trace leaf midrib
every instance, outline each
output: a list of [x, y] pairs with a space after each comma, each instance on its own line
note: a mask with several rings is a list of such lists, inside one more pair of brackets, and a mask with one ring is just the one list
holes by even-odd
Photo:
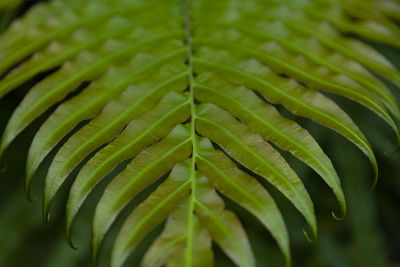
[[[95, 176], [97, 175], [97, 173], [102, 171], [103, 167], [108, 165], [110, 163], [108, 162], [113, 162], [117, 159], [119, 159], [119, 154], [121, 154], [125, 152], [131, 148], [131, 147], [139, 142], [146, 136], [160, 125], [164, 121], [177, 111], [188, 104], [188, 101], [187, 101], [180, 104], [162, 116], [153, 124], [149, 127], [147, 128], [139, 135], [128, 144], [119, 150], [115, 152], [112, 156], [101, 162], [96, 169], [89, 177], [88, 179], [90, 179]], [[92, 184], [88, 186], [90, 187], [86, 186], [88, 188], [82, 188], [86, 190], [92, 188]]]
[[[135, 225], [135, 230], [129, 233], [130, 236], [133, 237], [140, 231], [142, 227], [145, 227], [148, 220], [151, 220], [152, 216], [154, 216], [160, 210], [169, 203], [169, 201], [173, 200], [173, 198], [183, 191], [185, 190], [185, 189], [191, 181], [187, 180], [180, 185], [174, 190], [165, 198], [154, 207], [154, 209], [153, 209], [148, 212], [142, 217], [141, 217], [139, 222]], [[129, 241], [125, 246], [125, 247], [129, 247]], [[121, 258], [124, 258], [124, 254], [123, 257]]]
[[[137, 76], [146, 71], [155, 65], [162, 63], [168, 59], [172, 58], [176, 56], [179, 56], [182, 50], [178, 49], [171, 52], [165, 56], [159, 59], [147, 64], [140, 68], [135, 71], [131, 76], [137, 77]], [[75, 116], [73, 117], [69, 117], [68, 120], [64, 120], [57, 128], [57, 129], [61, 129], [64, 125], [68, 124], [71, 120], [75, 118]], [[91, 105], [86, 106], [84, 110], [87, 110], [94, 106], [100, 101], [104, 98], [103, 97], [99, 100], [93, 101], [90, 103]], [[36, 161], [37, 156], [32, 160], [32, 164], [29, 164], [29, 165], [28, 169], [31, 170], [33, 166], [32, 166]], [[55, 176], [59, 176], [65, 170], [61, 167]], [[81, 150], [75, 150], [70, 156], [69, 158], [74, 158], [73, 156], [79, 152]], [[124, 82], [121, 83], [114, 87], [114, 89], [118, 88], [124, 85]], [[112, 89], [110, 93], [105, 93], [105, 96], [115, 93]], [[47, 142], [42, 142], [41, 148], [47, 145]], [[86, 140], [86, 144], [87, 144], [89, 140], [93, 139], [93, 135], [90, 139]], [[69, 160], [62, 165], [66, 166], [68, 162], [69, 164]], [[41, 151], [41, 149], [37, 150]], [[78, 114], [81, 113], [80, 111]], [[33, 175], [32, 172], [31, 175]], [[51, 187], [53, 186], [52, 184]]]
[[[182, 103], [164, 115], [159, 119], [152, 125], [144, 131], [125, 147], [115, 152], [112, 156], [101, 162], [95, 170], [91, 172], [91, 176], [88, 176], [87, 181], [91, 181], [91, 183], [85, 184], [80, 188], [79, 195], [76, 199], [80, 199], [77, 209], [76, 206], [71, 212], [67, 207], [67, 233], [69, 233], [71, 225], [75, 218], [80, 207], [84, 200], [90, 192], [89, 191], [96, 185], [101, 181], [96, 180], [94, 184], [91, 180], [99, 173], [103, 172], [103, 168], [105, 168], [111, 163], [115, 162], [118, 158], [119, 155], [127, 150], [136, 143], [140, 142], [143, 137], [147, 135], [159, 126], [165, 120], [180, 109], [188, 104], [188, 101]], [[67, 234], [68, 238], [71, 235]], [[68, 198], [68, 204], [70, 201]], [[72, 218], [70, 215], [68, 214], [72, 214]], [[84, 192], [84, 194], [81, 193]]]
[[[188, 138], [174, 145], [174, 147], [172, 148], [162, 156], [158, 158], [153, 162], [141, 169], [135, 176], [136, 179], [131, 179], [131, 180], [119, 193], [118, 191], [118, 195], [122, 195], [125, 194], [128, 189], [131, 185], [133, 183], [139, 179], [138, 177], [142, 177], [145, 173], [152, 169], [153, 167], [158, 165], [158, 163], [177, 151], [181, 148], [185, 146], [190, 140], [190, 138]], [[91, 243], [97, 244], [102, 237], [105, 233], [103, 231], [104, 223], [106, 222], [103, 220], [108, 218], [100, 217], [105, 219], [99, 221], [96, 225], [97, 225], [96, 229], [102, 229], [102, 231], [95, 235], [94, 234], [93, 242]], [[105, 214], [105, 210], [109, 213], [116, 206], [120, 200], [121, 199], [117, 198], [117, 201], [111, 201], [107, 203], [107, 209], [102, 210]], [[120, 207], [119, 210], [123, 208], [124, 207]], [[112, 213], [110, 214], [114, 214], [116, 213]], [[95, 229], [94, 226], [93, 229]]]
[[[206, 158], [199, 154], [198, 158], [204, 161], [207, 165], [212, 167], [221, 177], [225, 178], [224, 180], [230, 184], [237, 190], [243, 194], [245, 196], [259, 208], [265, 212], [264, 214], [269, 214], [269, 212], [267, 208], [266, 207], [265, 203], [259, 201], [255, 198], [254, 198], [252, 194], [245, 190], [238, 184], [227, 175], [218, 167], [212, 162]], [[284, 240], [288, 237], [279, 232], [277, 237], [277, 233], [271, 231], [271, 235], [275, 237], [280, 241]], [[268, 228], [272, 225], [268, 225], [266, 220], [262, 220], [263, 223], [267, 224]], [[270, 218], [268, 219], [272, 220], [275, 218]], [[286, 252], [286, 248], [282, 250]]]
[[185, 253], [184, 258], [185, 266], [189, 267], [192, 266], [192, 253], [193, 249], [194, 229], [194, 211], [195, 207], [196, 185], [196, 158], [198, 154], [197, 142], [195, 126], [196, 114], [194, 91], [193, 57], [192, 44], [191, 28], [190, 5], [189, 0], [181, 0], [181, 5], [183, 16], [185, 32], [185, 37], [187, 49], [188, 64], [189, 74], [189, 98], [191, 110], [190, 137], [192, 144], [192, 156], [190, 166], [190, 170], [191, 192], [189, 199], [188, 218], [187, 241]]
[[212, 210], [200, 201], [199, 200], [195, 200], [195, 204], [197, 205], [207, 213], [212, 219], [221, 231], [228, 237], [230, 241], [240, 253], [240, 256], [242, 263], [246, 263], [245, 267], [246, 266], [251, 266], [250, 262], [248, 262], [248, 258], [246, 258], [245, 253], [242, 249], [237, 240], [232, 234], [229, 230], [214, 212], [213, 210]]

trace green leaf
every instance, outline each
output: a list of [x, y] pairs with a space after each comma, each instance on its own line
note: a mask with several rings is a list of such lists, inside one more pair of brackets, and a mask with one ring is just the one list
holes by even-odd
[[208, 181], [206, 177], [200, 177], [198, 180], [198, 186], [196, 206], [196, 213], [200, 220], [208, 229], [213, 239], [232, 260], [239, 266], [255, 266], [255, 260], [251, 250], [250, 245], [245, 232], [243, 228], [235, 214], [224, 209], [224, 203]]
[[258, 135], [250, 131], [246, 126], [242, 125], [227, 113], [213, 105], [207, 104], [200, 109], [197, 125], [197, 131], [202, 135], [217, 143], [231, 156], [248, 169], [264, 178], [284, 194], [303, 215], [309, 224], [313, 235], [317, 235], [316, 219], [312, 202], [300, 179], [278, 152]]
[[[101, 145], [113, 139], [124, 126], [135, 117], [145, 111], [148, 106], [156, 103], [165, 94], [167, 90], [171, 90], [171, 86], [176, 86], [176, 84], [172, 84], [170, 79], [155, 86], [146, 84], [139, 88], [132, 86], [127, 88], [127, 90], [116, 99], [109, 103], [96, 118], [77, 132], [63, 147], [57, 154], [51, 166], [50, 166], [48, 175], [46, 179], [45, 192], [45, 206], [49, 205], [55, 194], [63, 182], [72, 170], [91, 152]], [[182, 90], [184, 88], [174, 87], [175, 90]], [[172, 77], [172, 82], [176, 82], [176, 77]], [[144, 67], [152, 66], [152, 62]], [[39, 154], [44, 153], [39, 150]]]
[[[315, 82], [314, 87], [344, 95], [357, 101], [359, 97], [352, 91], [356, 90], [367, 95], [374, 93], [381, 98], [381, 101], [398, 119], [400, 114], [396, 101], [390, 91], [377, 79], [369, 72], [357, 63], [342, 56], [334, 50], [325, 48], [313, 39], [306, 39], [302, 36], [297, 36], [289, 31], [285, 30], [284, 25], [265, 25], [262, 31], [252, 29], [248, 27], [244, 27], [238, 23], [234, 25], [227, 25], [224, 27], [233, 27], [238, 30], [247, 34], [256, 40], [259, 39], [266, 42], [259, 45], [269, 53], [271, 49], [275, 49], [274, 57], [266, 60], [276, 61], [278, 66], [277, 71], [281, 70], [304, 82], [310, 79], [309, 83]], [[317, 68], [312, 65], [318, 64], [318, 72], [315, 73], [317, 77], [311, 77], [303, 74], [299, 67], [300, 63], [304, 64], [304, 68]], [[332, 88], [319, 80], [319, 77], [323, 78], [328, 81], [335, 79], [344, 85], [340, 88]], [[295, 60], [298, 55], [304, 56], [308, 61], [306, 66], [304, 58], [301, 62]], [[218, 41], [212, 40], [211, 44], [220, 45]], [[238, 46], [233, 47], [244, 52], [244, 49]], [[291, 67], [281, 62], [283, 61], [291, 63]], [[211, 43], [205, 39], [204, 43], [209, 44]], [[257, 55], [257, 57], [263, 57], [263, 55]], [[361, 104], [364, 100], [360, 99]], [[360, 83], [357, 85], [353, 82]], [[275, 65], [271, 64], [272, 68]], [[350, 77], [354, 82], [349, 79]]]
[[170, 214], [166, 223], [163, 231], [157, 239], [153, 243], [146, 253], [142, 262], [141, 261], [141, 266], [147, 267], [148, 266], [162, 266], [170, 260], [172, 255], [179, 253], [185, 245], [187, 224], [187, 205], [187, 201], [184, 200], [182, 203], [178, 204], [176, 208]]
[[[342, 134], [358, 146], [368, 157], [375, 171], [374, 184], [376, 183], [378, 175], [378, 170], [376, 160], [373, 152], [368, 142], [359, 130], [347, 115], [338, 108], [336, 104], [315, 90], [310, 90], [301, 86], [295, 81], [282, 79], [277, 75], [271, 72], [267, 72], [264, 79], [260, 77], [230, 67], [226, 65], [203, 60], [199, 60], [195, 59], [194, 62], [199, 64], [200, 68], [204, 68], [208, 72], [216, 70], [224, 75], [224, 78], [230, 80], [233, 84], [238, 84], [238, 77], [241, 81], [239, 83], [253, 90], [256, 90], [264, 95], [271, 103], [282, 104], [296, 115], [309, 118], [319, 123], [335, 130]], [[252, 66], [252, 62], [245, 62], [244, 65], [253, 70], [262, 71], [268, 71], [259, 66]], [[280, 86], [278, 87], [268, 82], [274, 81]]]
[[248, 175], [238, 169], [222, 152], [214, 150], [208, 140], [201, 141], [201, 150], [198, 162], [199, 171], [204, 174], [208, 178], [215, 188], [248, 210], [261, 221], [275, 239], [285, 256], [288, 265], [290, 265], [290, 261], [289, 240], [287, 230], [284, 221], [280, 212], [274, 201], [263, 186], [259, 184], [255, 178]]
[[122, 161], [134, 157], [149, 145], [165, 137], [174, 126], [186, 120], [190, 115], [190, 108], [186, 97], [172, 92], [165, 96], [158, 105], [141, 116], [130, 122], [122, 133], [106, 147], [94, 156], [83, 168], [78, 175], [71, 189], [66, 208], [67, 218], [67, 235], [69, 240], [71, 239], [70, 234], [72, 223], [85, 199], [95, 185], [99, 183], [104, 176], [110, 172]]
[[[150, 249], [147, 252], [141, 264], [142, 267], [153, 266], [162, 266], [165, 264], [168, 266], [185, 266], [185, 258], [183, 257], [185, 250], [185, 243], [187, 239], [188, 217], [188, 200], [183, 200], [174, 210], [169, 217], [163, 232], [152, 245]], [[193, 262], [193, 266], [212, 266], [213, 258], [211, 247], [211, 238], [205, 227], [202, 226], [197, 219], [195, 220], [196, 228], [195, 234], [196, 242], [194, 245], [194, 250], [191, 256], [195, 258], [195, 262]]]
[[[400, 71], [364, 40], [400, 48], [400, 4], [394, 0], [377, 1], [291, 0], [278, 1], [186, 0], [66, 0], [40, 2], [12, 22], [0, 35], [0, 99], [21, 87], [29, 89], [6, 126], [0, 142], [0, 155], [6, 155], [6, 150], [27, 127], [53, 109], [34, 137], [28, 153], [26, 183], [28, 195], [32, 179], [47, 157], [51, 161], [45, 178], [43, 215], [48, 220], [51, 204], [67, 178], [73, 179], [66, 207], [66, 229], [68, 241], [72, 246], [72, 225], [80, 209], [90, 194], [107, 175], [112, 176], [97, 205], [93, 221], [92, 242], [93, 260], [97, 260], [102, 243], [113, 222], [133, 199], [164, 176], [169, 176], [135, 208], [124, 222], [114, 245], [111, 266], [121, 266], [140, 242], [156, 226], [166, 221], [163, 231], [144, 256], [141, 266], [212, 266], [214, 262], [212, 247], [214, 241], [237, 266], [256, 266], [251, 246], [237, 215], [226, 209], [221, 194], [243, 207], [259, 220], [272, 235], [289, 266], [291, 262], [289, 238], [285, 223], [276, 203], [258, 179], [263, 179], [281, 192], [303, 216], [310, 227], [312, 236], [317, 238], [317, 220], [311, 198], [300, 178], [274, 146], [288, 152], [314, 170], [331, 189], [341, 208], [341, 218], [346, 214], [346, 203], [340, 180], [329, 157], [309, 131], [296, 122], [298, 116], [309, 119], [338, 133], [358, 147], [370, 161], [374, 171], [374, 186], [378, 177], [378, 168], [372, 146], [351, 117], [329, 98], [330, 94], [338, 95], [363, 106], [378, 116], [392, 128], [400, 145], [400, 134], [396, 123], [400, 116], [399, 104], [380, 76], [400, 86]], [[4, 26], [20, 1], [2, 1], [0, 8], [5, 8]], [[285, 117], [283, 109], [294, 114], [290, 119]]]
[[111, 266], [120, 266], [130, 254], [130, 252], [145, 235], [154, 227], [163, 221], [167, 217], [169, 213], [183, 198], [189, 194], [190, 188], [190, 181], [189, 177], [190, 173], [189, 161], [184, 164], [177, 164], [174, 168], [168, 179], [162, 184], [144, 201], [129, 215], [121, 229], [112, 252], [112, 261]]
[[113, 180], [107, 187], [97, 206], [93, 222], [93, 233], [92, 242], [94, 257], [96, 259], [102, 241], [109, 228], [119, 213], [129, 202], [135, 195], [154, 182], [167, 172], [177, 163], [189, 157], [191, 152], [190, 141], [187, 130], [179, 124], [171, 133], [168, 137], [143, 151], [128, 165], [126, 169], [117, 176]]
[[343, 192], [340, 185], [340, 181], [329, 159], [309, 133], [293, 122], [285, 118], [278, 113], [274, 107], [262, 101], [252, 92], [243, 88], [234, 88], [227, 83], [217, 82], [215, 78], [202, 78], [202, 83], [205, 80], [213, 81], [213, 87], [205, 85], [196, 85], [196, 96], [200, 101], [213, 103], [215, 105], [219, 105], [231, 114], [245, 122], [253, 131], [258, 133], [265, 139], [274, 143], [281, 148], [290, 151], [293, 155], [306, 163], [318, 173], [332, 189], [335, 193], [341, 207], [344, 216], [346, 212], [346, 206]]
[[207, 230], [193, 213], [190, 207], [190, 199], [189, 203], [185, 203], [185, 209], [188, 220], [185, 230], [186, 230], [186, 246], [182, 250], [177, 252], [172, 255], [168, 262], [167, 266], [176, 267], [184, 266], [187, 267], [191, 266], [196, 267], [206, 267], [213, 266], [213, 255], [211, 247], [212, 243], [211, 236]]
[[355, 62], [357, 62], [363, 65], [370, 70], [386, 77], [394, 82], [398, 85], [400, 85], [400, 75], [398, 70], [383, 56], [366, 44], [357, 40], [343, 37], [337, 29], [326, 23], [316, 24], [313, 25], [311, 21], [306, 21], [301, 24], [295, 23], [289, 20], [281, 20], [286, 26], [295, 31], [300, 32], [310, 38], [315, 38], [325, 46], [339, 53], [339, 54], [354, 60], [353, 67]]

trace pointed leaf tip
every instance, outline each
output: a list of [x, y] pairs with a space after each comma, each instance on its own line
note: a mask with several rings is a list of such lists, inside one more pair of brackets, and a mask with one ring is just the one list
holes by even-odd
[[317, 241], [318, 237], [318, 235], [316, 231], [314, 232], [313, 230], [312, 237], [311, 239], [310, 237], [306, 230], [303, 227], [302, 231], [304, 235], [308, 242], [313, 243], [315, 243]]
[[74, 250], [78, 250], [79, 248], [80, 247], [73, 244], [75, 243], [73, 243], [71, 235], [69, 233], [69, 236], [66, 236], [66, 239], [69, 246]]
[[378, 173], [378, 169], [377, 165], [374, 169], [374, 176], [372, 185], [369, 190], [369, 192], [372, 192], [376, 186], [378, 181], [379, 171]]
[[335, 220], [339, 221], [343, 220], [346, 216], [346, 212], [345, 211], [343, 212], [342, 210], [342, 214], [339, 216], [337, 216], [335, 212], [332, 212], [332, 216]]
[[79, 246], [74, 245], [73, 241], [72, 240], [72, 227], [68, 222], [67, 220], [66, 227], [66, 240], [68, 244], [72, 249], [77, 250], [79, 249]]
[[25, 192], [26, 198], [27, 198], [29, 202], [33, 203], [37, 201], [37, 197], [32, 197], [31, 186], [31, 179], [26, 178], [25, 183]]
[[46, 196], [44, 197], [43, 208], [43, 220], [47, 223], [49, 223], [50, 219], [50, 213], [49, 215], [50, 205], [51, 204], [48, 200]]
[[331, 212], [333, 213], [331, 213], [334, 219], [339, 221], [344, 219], [346, 217], [347, 211], [347, 207], [346, 202], [343, 194], [343, 200], [341, 201], [339, 201], [340, 209], [340, 213], [339, 217], [334, 211]]
[[37, 196], [33, 197], [32, 196], [30, 192], [25, 192], [26, 197], [29, 202], [32, 203], [36, 203], [38, 201], [38, 197]]

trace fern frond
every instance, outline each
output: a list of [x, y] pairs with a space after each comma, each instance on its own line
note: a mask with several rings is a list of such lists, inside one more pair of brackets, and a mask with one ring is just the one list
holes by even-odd
[[335, 218], [346, 216], [346, 203], [340, 180], [330, 159], [309, 132], [293, 120], [283, 116], [275, 106], [280, 105], [295, 115], [310, 119], [340, 134], [360, 149], [370, 161], [374, 171], [374, 186], [378, 177], [378, 168], [372, 147], [351, 117], [329, 98], [329, 94], [339, 95], [363, 106], [384, 120], [394, 132], [400, 145], [400, 136], [396, 121], [400, 119], [400, 109], [392, 93], [379, 78], [385, 78], [400, 87], [400, 72], [370, 45], [349, 35], [400, 48], [400, 28], [393, 20], [400, 20], [400, 4], [392, 0], [368, 0], [250, 1], [130, 0], [56, 0], [35, 5], [21, 18], [14, 21], [0, 37], [0, 98], [32, 80], [33, 85], [8, 122], [0, 143], [1, 156], [20, 133], [52, 107], [56, 107], [35, 135], [28, 153], [26, 184], [28, 196], [32, 179], [45, 158], [63, 141], [51, 164], [45, 179], [43, 217], [48, 220], [52, 202], [68, 177], [82, 164], [70, 190], [66, 208], [66, 229], [68, 242], [73, 246], [71, 232], [74, 221], [85, 200], [102, 180], [125, 161], [130, 161], [108, 184], [97, 206], [93, 220], [92, 239], [93, 261], [96, 262], [105, 236], [117, 217], [138, 194], [164, 177], [156, 189], [129, 214], [117, 236], [112, 253], [111, 266], [122, 266], [132, 251], [153, 228], [165, 221], [165, 228], [143, 257], [142, 266], [213, 266], [212, 240], [239, 266], [256, 266], [255, 260], [245, 230], [234, 213], [226, 209], [221, 194], [249, 211], [268, 229], [284, 255], [287, 266], [291, 263], [289, 236], [282, 216], [274, 200], [257, 179], [264, 179], [282, 193], [304, 217], [311, 231], [308, 239], [317, 239], [317, 221], [312, 200], [302, 181], [276, 148], [287, 151], [313, 169], [332, 190], [342, 211]]
[[73, 185], [71, 191], [67, 204], [67, 234], [69, 241], [71, 238], [70, 233], [73, 220], [84, 200], [93, 188], [105, 175], [109, 173], [123, 160], [133, 158], [148, 146], [167, 136], [174, 126], [184, 121], [190, 117], [190, 107], [186, 97], [172, 92], [164, 97], [158, 105], [141, 116], [130, 122], [122, 133], [110, 144], [100, 151], [86, 164], [80, 172]]

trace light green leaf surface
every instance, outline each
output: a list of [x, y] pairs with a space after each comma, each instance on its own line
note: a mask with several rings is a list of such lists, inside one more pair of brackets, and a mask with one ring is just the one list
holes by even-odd
[[[164, 229], [145, 254], [141, 266], [205, 267], [214, 265], [212, 241], [238, 266], [257, 266], [249, 241], [238, 217], [226, 208], [221, 194], [243, 207], [264, 225], [280, 248], [289, 267], [291, 263], [289, 235], [278, 206], [258, 179], [264, 179], [282, 193], [304, 217], [310, 228], [313, 237], [317, 238], [317, 221], [312, 200], [301, 179], [273, 145], [291, 154], [314, 170], [331, 189], [342, 211], [336, 217], [343, 217], [346, 213], [346, 203], [340, 180], [328, 155], [309, 132], [295, 121], [298, 115], [337, 132], [360, 149], [370, 161], [374, 171], [373, 186], [377, 182], [378, 168], [372, 146], [351, 117], [328, 97], [333, 93], [365, 107], [365, 112], [379, 116], [394, 132], [400, 145], [400, 136], [397, 124], [400, 114], [398, 103], [381, 76], [398, 87], [400, 83], [400, 72], [367, 42], [386, 44], [396, 48], [400, 48], [400, 4], [394, 0], [303, 0], [247, 0], [201, 0], [55, 0], [36, 4], [18, 19], [14, 20], [0, 36], [0, 98], [20, 88], [31, 87], [11, 117], [2, 135], [0, 146], [0, 155], [6, 156], [8, 148], [26, 128], [53, 108], [33, 139], [27, 158], [26, 192], [42, 162], [54, 152], [45, 180], [43, 217], [48, 218], [51, 203], [69, 176], [73, 180], [66, 206], [66, 228], [68, 240], [72, 246], [72, 225], [80, 209], [95, 188], [106, 176], [113, 174], [97, 205], [93, 221], [92, 238], [93, 260], [97, 259], [104, 238], [117, 217], [135, 197], [164, 176], [168, 177], [136, 207], [125, 220], [114, 244], [111, 266], [122, 266], [133, 250], [152, 229], [166, 221]], [[0, 8], [10, 7], [19, 2], [3, 1]], [[294, 114], [290, 119], [283, 115], [282, 108]]]
[[188, 222], [185, 229], [186, 230], [192, 229], [193, 233], [191, 238], [187, 233], [186, 238], [186, 246], [181, 250], [172, 255], [167, 264], [168, 267], [178, 267], [183, 266], [187, 267], [191, 266], [196, 267], [208, 267], [213, 266], [213, 255], [211, 246], [212, 244], [212, 240], [210, 234], [205, 227], [198, 219], [196, 215], [191, 215], [194, 219], [190, 219], [191, 210], [190, 205], [190, 201], [187, 202], [185, 210], [187, 215], [189, 214]]
[[190, 181], [189, 177], [190, 173], [189, 161], [184, 164], [177, 164], [174, 168], [168, 179], [162, 184], [144, 201], [129, 215], [121, 229], [112, 252], [112, 261], [111, 266], [120, 266], [125, 260], [129, 256], [130, 252], [137, 244], [152, 228], [156, 226], [164, 220], [172, 209], [184, 198], [189, 194], [190, 188]]
[[[126, 91], [107, 105], [98, 116], [86, 125], [71, 137], [55, 157], [54, 162], [50, 167], [45, 186], [45, 206], [49, 205], [52, 199], [67, 176], [88, 154], [101, 145], [112, 140], [125, 125], [134, 118], [145, 111], [150, 106], [160, 100], [163, 95], [166, 91], [179, 90], [183, 90], [185, 87], [180, 87], [168, 80], [159, 84], [145, 84], [141, 86], [129, 86]], [[177, 81], [174, 76], [173, 82]], [[163, 71], [170, 75], [168, 71]]]
[[257, 180], [241, 171], [221, 152], [213, 150], [208, 140], [203, 140], [201, 144], [201, 150], [198, 162], [199, 171], [207, 177], [215, 188], [245, 208], [258, 218], [271, 233], [277, 242], [284, 254], [286, 258], [287, 263], [290, 264], [289, 238], [285, 224], [281, 214], [274, 201], [263, 186], [258, 183]]
[[213, 260], [213, 256], [211, 248], [211, 236], [207, 230], [199, 221], [195, 216], [194, 224], [196, 242], [193, 245], [193, 251], [189, 254], [193, 259], [192, 263], [188, 265], [185, 257], [187, 255], [187, 232], [189, 225], [188, 215], [189, 203], [188, 199], [185, 199], [171, 212], [163, 232], [154, 242], [147, 252], [141, 264], [142, 267], [153, 266], [151, 267], [167, 265], [168, 266], [212, 266]]
[[300, 179], [278, 152], [258, 135], [252, 132], [246, 127], [238, 122], [227, 113], [213, 105], [208, 104], [202, 107], [198, 115], [197, 128], [197, 132], [214, 142], [219, 144], [229, 155], [253, 172], [263, 177], [285, 195], [296, 207], [303, 215], [309, 224], [313, 235], [316, 236], [316, 220], [312, 201]]
[[170, 170], [177, 163], [189, 157], [191, 152], [190, 141], [187, 130], [184, 126], [178, 125], [171, 133], [168, 137], [143, 151], [128, 165], [126, 169], [117, 176], [113, 180], [107, 187], [97, 206], [93, 222], [93, 232], [92, 243], [95, 259], [100, 247], [103, 239], [107, 231], [119, 213], [129, 202], [132, 198], [142, 190], [154, 182]]
[[249, 242], [244, 229], [235, 214], [229, 211], [224, 209], [224, 202], [218, 195], [205, 176], [198, 178], [196, 209], [196, 213], [201, 222], [207, 227], [213, 239], [230, 258], [239, 266], [247, 266], [245, 267], [255, 266], [255, 260], [251, 250]]
[[[196, 87], [197, 97], [200, 101], [209, 102], [222, 107], [231, 114], [245, 122], [253, 131], [258, 133], [265, 139], [274, 143], [283, 149], [290, 151], [292, 154], [306, 163], [318, 173], [334, 191], [342, 209], [343, 215], [346, 213], [346, 206], [342, 189], [341, 190], [340, 181], [330, 161], [310, 134], [298, 125], [280, 115], [273, 106], [269, 105], [261, 100], [252, 92], [243, 88], [234, 88], [227, 83], [218, 83], [214, 81], [214, 87], [199, 85]], [[226, 122], [228, 121], [221, 113], [222, 121]], [[217, 117], [214, 114], [209, 117]]]
[[158, 105], [141, 116], [130, 122], [121, 134], [106, 147], [94, 156], [83, 168], [78, 175], [71, 189], [67, 204], [67, 234], [69, 241], [72, 223], [81, 205], [95, 185], [99, 183], [104, 176], [109, 173], [122, 161], [134, 157], [149, 145], [154, 143], [158, 140], [164, 138], [174, 126], [186, 120], [190, 115], [190, 109], [186, 97], [173, 93], [168, 93], [161, 101]]

